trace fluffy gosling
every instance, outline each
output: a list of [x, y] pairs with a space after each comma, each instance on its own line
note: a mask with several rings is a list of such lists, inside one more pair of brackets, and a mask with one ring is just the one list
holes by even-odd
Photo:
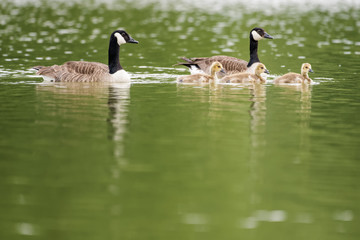
[[204, 83], [217, 82], [219, 81], [216, 73], [218, 72], [225, 73], [225, 72], [221, 63], [217, 61], [215, 62], [213, 62], [210, 68], [211, 75], [210, 73], [210, 75], [203, 73], [194, 74], [192, 75], [180, 76], [177, 78], [177, 82], [184, 83]]
[[258, 83], [256, 82], [262, 83], [266, 83], [266, 79], [261, 75], [264, 74], [269, 74], [269, 72], [266, 68], [264, 64], [260, 63], [256, 66], [255, 70], [255, 74], [245, 72], [243, 73], [238, 73], [230, 75], [228, 75], [221, 79], [221, 82], [226, 83], [245, 83], [249, 82]]
[[311, 65], [308, 63], [303, 63], [301, 67], [301, 74], [291, 72], [277, 78], [274, 81], [275, 84], [288, 83], [305, 83], [309, 84], [312, 83], [312, 79], [309, 78], [308, 74], [309, 72], [313, 73], [313, 71]]

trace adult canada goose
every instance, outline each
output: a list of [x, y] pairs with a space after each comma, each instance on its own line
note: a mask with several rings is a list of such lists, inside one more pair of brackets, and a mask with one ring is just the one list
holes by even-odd
[[257, 82], [261, 83], [265, 83], [266, 81], [266, 79], [261, 75], [265, 73], [268, 74], [269, 74], [269, 72], [266, 68], [264, 64], [260, 63], [256, 66], [255, 70], [255, 74], [250, 73], [246, 72], [239, 73], [228, 75], [222, 78], [221, 81], [221, 82], [226, 83], [245, 83], [250, 82], [257, 83]]
[[225, 72], [221, 63], [216, 61], [211, 64], [210, 70], [211, 74], [209, 75], [204, 73], [192, 74], [194, 75], [179, 76], [177, 79], [178, 82], [185, 83], [205, 83], [218, 82], [217, 74], [215, 73], [220, 72], [225, 73]]
[[313, 71], [310, 64], [308, 63], [303, 63], [301, 67], [301, 74], [291, 72], [279, 77], [274, 80], [274, 83], [278, 84], [281, 83], [307, 83], [309, 84], [313, 81], [309, 78], [308, 73], [309, 72], [313, 72]]
[[134, 40], [128, 33], [123, 30], [116, 30], [111, 34], [108, 52], [108, 65], [96, 62], [76, 61], [72, 61], [66, 62], [62, 65], [44, 66], [36, 66], [32, 68], [38, 71], [36, 74], [41, 75], [45, 81], [66, 82], [97, 82], [101, 81], [118, 82], [130, 82], [130, 75], [120, 66], [119, 55], [120, 45], [127, 43], [138, 43], [138, 41]]
[[260, 28], [253, 28], [250, 32], [250, 59], [248, 63], [244, 60], [233, 57], [227, 56], [215, 56], [209, 57], [191, 58], [181, 57], [186, 62], [175, 64], [178, 65], [183, 65], [190, 68], [190, 72], [193, 73], [197, 71], [201, 70], [206, 73], [210, 74], [210, 67], [212, 62], [216, 61], [220, 62], [223, 66], [227, 74], [232, 74], [247, 71], [248, 69], [253, 63], [260, 62], [257, 52], [258, 46], [258, 41], [264, 38], [273, 39], [273, 37], [266, 33], [264, 29]]

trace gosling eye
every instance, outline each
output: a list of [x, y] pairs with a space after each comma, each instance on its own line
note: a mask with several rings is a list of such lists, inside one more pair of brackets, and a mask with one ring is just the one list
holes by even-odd
[[262, 66], [261, 69], [264, 69]]

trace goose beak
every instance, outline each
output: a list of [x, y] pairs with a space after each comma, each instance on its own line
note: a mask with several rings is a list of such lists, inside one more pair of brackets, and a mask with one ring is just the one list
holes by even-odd
[[310, 67], [309, 72], [314, 73], [314, 72]]
[[221, 69], [220, 72], [224, 74], [226, 74], [225, 70], [223, 69]]
[[139, 42], [135, 40], [132, 38], [131, 37], [128, 41], [128, 43], [133, 43], [138, 44]]
[[265, 31], [264, 38], [273, 39], [273, 37], [267, 33]]
[[264, 73], [269, 74], [270, 74], [270, 73], [266, 68], [264, 72]]

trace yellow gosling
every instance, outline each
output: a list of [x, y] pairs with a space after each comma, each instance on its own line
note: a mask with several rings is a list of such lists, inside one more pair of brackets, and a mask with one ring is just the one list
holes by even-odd
[[206, 83], [217, 82], [219, 81], [217, 75], [218, 72], [226, 73], [225, 72], [221, 63], [216, 61], [217, 62], [213, 62], [210, 68], [210, 75], [204, 73], [200, 73], [191, 75], [180, 76], [177, 78], [177, 82], [182, 83]]
[[269, 74], [269, 72], [266, 68], [264, 64], [260, 63], [256, 66], [255, 70], [255, 74], [245, 72], [243, 73], [238, 73], [230, 75], [228, 75], [221, 79], [221, 82], [226, 83], [245, 83], [249, 82], [258, 83], [265, 83], [266, 81], [266, 79], [261, 75], [264, 74]]
[[301, 74], [291, 72], [277, 78], [274, 81], [275, 84], [290, 83], [305, 83], [309, 84], [312, 83], [312, 79], [309, 78], [308, 74], [309, 72], [313, 73], [313, 71], [311, 65], [308, 63], [303, 63], [301, 67]]

